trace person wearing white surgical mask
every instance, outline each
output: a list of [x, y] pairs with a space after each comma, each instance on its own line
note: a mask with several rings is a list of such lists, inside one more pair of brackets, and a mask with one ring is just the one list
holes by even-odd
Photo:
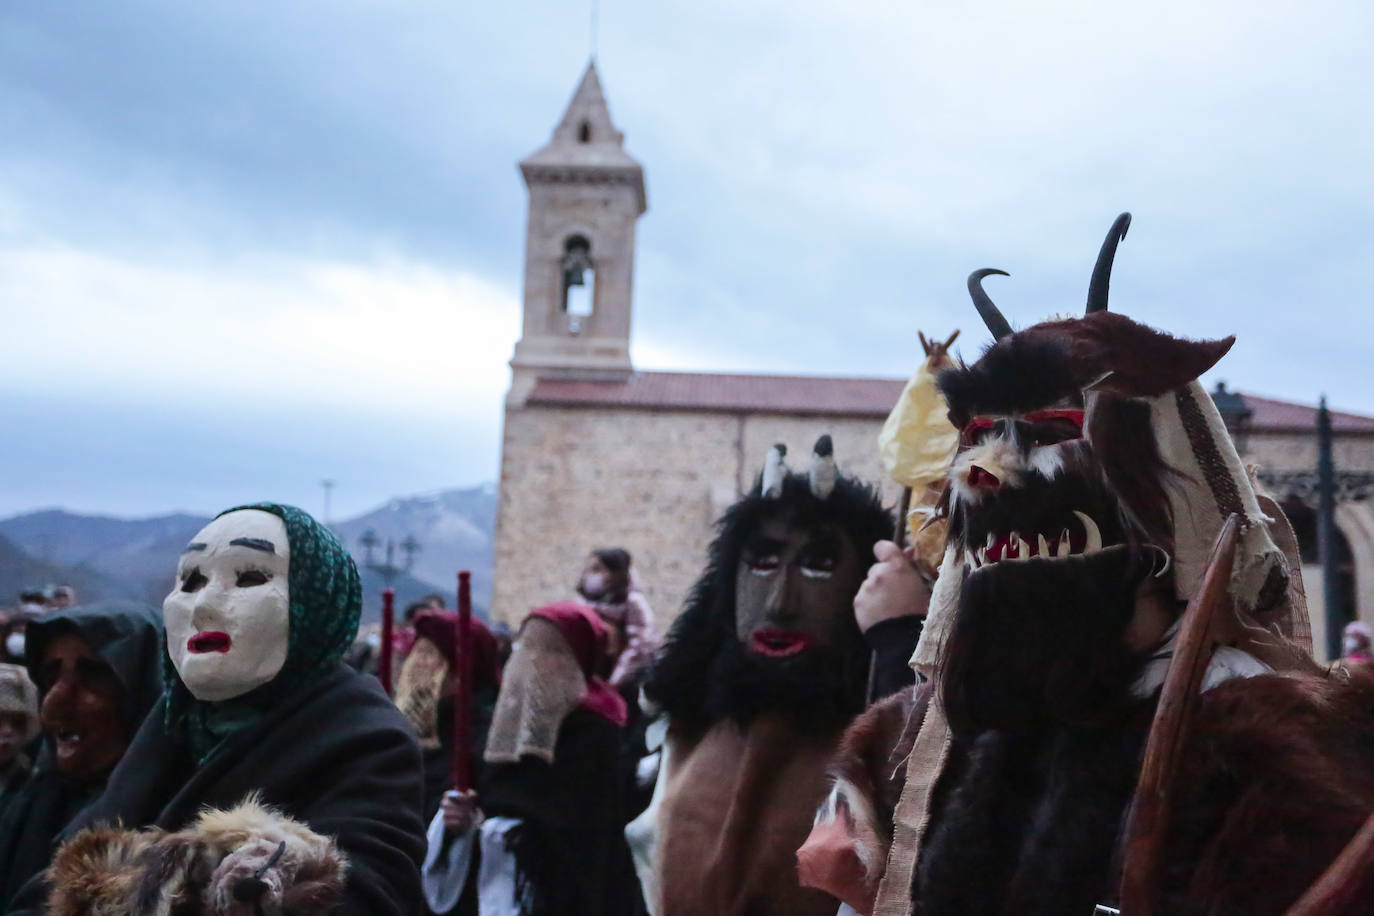
[[9, 619], [3, 640], [3, 661], [23, 665], [25, 661], [26, 644], [25, 639], [27, 625], [32, 622], [41, 619], [47, 609], [43, 605], [22, 600]]
[[1371, 654], [1371, 644], [1374, 640], [1374, 628], [1361, 621], [1350, 622], [1343, 630], [1342, 653], [1343, 662], [1368, 663], [1374, 661], [1374, 654]]
[[606, 656], [598, 671], [614, 686], [621, 687], [649, 663], [657, 646], [652, 610], [638, 586], [637, 578], [632, 570], [630, 553], [622, 548], [600, 548], [589, 553], [576, 586], [577, 594], [595, 609], [610, 633]]
[[4, 641], [4, 646], [8, 662], [15, 663], [22, 663], [25, 655], [25, 628], [21, 627], [12, 627]]
[[[104, 795], [69, 826], [64, 837], [98, 822], [175, 831], [189, 829], [204, 808], [233, 809], [253, 794], [275, 811], [332, 840], [347, 863], [342, 905], [328, 912], [350, 916], [408, 916], [422, 907], [419, 870], [425, 848], [421, 809], [420, 749], [408, 724], [373, 677], [353, 671], [341, 660], [358, 633], [362, 590], [355, 563], [331, 532], [297, 507], [263, 503], [226, 510], [184, 546], [163, 611], [167, 636], [163, 670], [166, 692], [132, 740]], [[265, 835], [240, 847], [252, 859], [261, 899], [244, 901], [247, 912], [280, 912], [301, 867], [295, 852]], [[48, 889], [31, 883], [22, 890], [13, 913], [42, 913]], [[192, 877], [173, 870], [160, 878], [163, 893]]]

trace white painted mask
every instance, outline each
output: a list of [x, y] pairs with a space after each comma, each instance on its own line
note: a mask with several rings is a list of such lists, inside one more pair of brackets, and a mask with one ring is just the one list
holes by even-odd
[[277, 516], [263, 510], [249, 509], [230, 512], [212, 521], [193, 538], [180, 559], [176, 584], [162, 604], [170, 658], [183, 683], [197, 700], [216, 702], [238, 697], [272, 680], [280, 672], [288, 653], [289, 619], [288, 571], [290, 552], [285, 522]]

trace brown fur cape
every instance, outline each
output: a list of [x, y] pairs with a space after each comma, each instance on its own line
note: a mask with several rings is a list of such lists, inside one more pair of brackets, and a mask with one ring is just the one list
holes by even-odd
[[[1160, 877], [1160, 911], [1175, 914], [1281, 914], [1291, 907], [1353, 838], [1374, 805], [1374, 666], [1360, 666], [1327, 675], [1277, 674], [1228, 681], [1202, 695], [1195, 720], [1180, 755], [1182, 770], [1171, 812]], [[921, 858], [917, 913], [1059, 913], [1071, 901], [1046, 889], [1062, 880], [1061, 894], [1100, 893], [1100, 903], [1113, 900], [1125, 814], [1122, 799], [1137, 778], [1146, 716], [1120, 734], [1120, 753], [1102, 753], [1103, 745], [1079, 748], [1068, 764], [1080, 770], [1073, 793], [1040, 800], [1023, 846], [998, 848], [1008, 826], [988, 786], [974, 792], [976, 781], [1005, 773], [1018, 752], [1009, 738], [987, 733], [976, 744], [956, 746], [952, 769], [939, 783]], [[988, 883], [992, 874], [1021, 873], [1025, 857], [1044, 845], [1058, 861], [1096, 861], [1109, 867], [1083, 885], [1081, 878], [1042, 867], [1025, 876], [1032, 897], [1011, 902], [1015, 884]], [[894, 786], [873, 783], [854, 748], [831, 763], [838, 785], [862, 786], [849, 791], [872, 799], [880, 813]], [[1374, 912], [1374, 878], [1371, 874], [1360, 891], [1358, 912]], [[1086, 772], [1094, 785], [1114, 787], [1095, 803], [1081, 790]], [[920, 707], [911, 713], [919, 727]]]
[[230, 810], [205, 809], [190, 827], [172, 834], [156, 828], [139, 830], [99, 827], [85, 829], [59, 848], [48, 873], [53, 889], [48, 906], [50, 916], [171, 916], [249, 916], [261, 912], [305, 916], [330, 912], [341, 902], [347, 861], [334, 842], [250, 797]]
[[839, 737], [842, 723], [829, 732], [800, 732], [787, 717], [762, 714], [746, 728], [726, 718], [700, 733], [670, 732], [666, 788], [660, 807], [659, 886], [661, 897], [656, 913], [666, 916], [833, 916], [839, 904], [829, 894], [797, 884], [795, 854], [826, 791], [824, 767]]
[[891, 844], [894, 814], [903, 788], [905, 764], [930, 698], [930, 690], [905, 689], [874, 704], [847, 728], [827, 768], [830, 790], [817, 813], [809, 837], [797, 853], [801, 884], [823, 890], [849, 905], [862, 916], [870, 915]]
[[[1182, 758], [1182, 774], [1166, 840], [1160, 911], [1181, 914], [1277, 914], [1286, 911], [1334, 860], [1374, 809], [1374, 666], [1362, 665], [1327, 676], [1273, 675], [1230, 681], [1204, 694]], [[1356, 912], [1374, 912], [1374, 876], [1367, 876]]]

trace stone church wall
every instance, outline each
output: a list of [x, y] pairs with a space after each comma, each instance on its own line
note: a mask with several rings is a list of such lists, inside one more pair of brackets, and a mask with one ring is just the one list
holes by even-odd
[[[1315, 470], [1317, 463], [1317, 444], [1315, 431], [1306, 435], [1284, 432], [1257, 431], [1250, 433], [1245, 458], [1265, 469], [1274, 470]], [[1344, 435], [1337, 433], [1333, 438], [1333, 462], [1338, 470], [1353, 471], [1374, 471], [1374, 437], [1367, 435]]]
[[[714, 520], [752, 484], [768, 449], [776, 442], [786, 443], [790, 468], [805, 470], [816, 437], [830, 432], [841, 469], [873, 482], [882, 476], [875, 442], [882, 418], [727, 413], [702, 411], [526, 406], [506, 411], [499, 506], [494, 553], [493, 619], [516, 625], [530, 608], [569, 597], [587, 551], [595, 547], [620, 546], [629, 550], [661, 631], [675, 617], [704, 563]], [[884, 488], [884, 501], [894, 505], [900, 492], [889, 481]]]
[[[900, 491], [883, 477], [875, 443], [882, 418], [866, 417], [532, 405], [507, 410], [494, 560], [493, 618], [516, 626], [530, 608], [569, 597], [583, 559], [592, 547], [619, 546], [629, 549], [661, 632], [673, 620], [703, 566], [714, 520], [753, 483], [768, 449], [777, 441], [787, 444], [789, 466], [805, 470], [815, 438], [830, 432], [842, 470], [882, 484], [885, 503], [895, 505]], [[1338, 521], [1355, 554], [1358, 616], [1374, 622], [1374, 521], [1353, 525], [1356, 508], [1361, 520], [1374, 517], [1368, 506], [1348, 507]], [[1272, 470], [1307, 470], [1315, 464], [1315, 448], [1309, 438], [1290, 434], [1252, 435], [1246, 457]], [[1374, 439], [1337, 436], [1337, 465], [1348, 470], [1374, 469]]]

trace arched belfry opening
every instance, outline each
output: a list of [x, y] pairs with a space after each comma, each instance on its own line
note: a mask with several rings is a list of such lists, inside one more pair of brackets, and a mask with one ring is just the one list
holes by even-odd
[[578, 129], [578, 141], [585, 144], [590, 142], [592, 133], [590, 123], [584, 120], [580, 125]]
[[566, 238], [561, 264], [562, 292], [562, 311], [567, 314], [569, 331], [575, 335], [580, 332], [587, 318], [592, 315], [595, 305], [595, 271], [590, 242], [584, 235], [576, 234]]

